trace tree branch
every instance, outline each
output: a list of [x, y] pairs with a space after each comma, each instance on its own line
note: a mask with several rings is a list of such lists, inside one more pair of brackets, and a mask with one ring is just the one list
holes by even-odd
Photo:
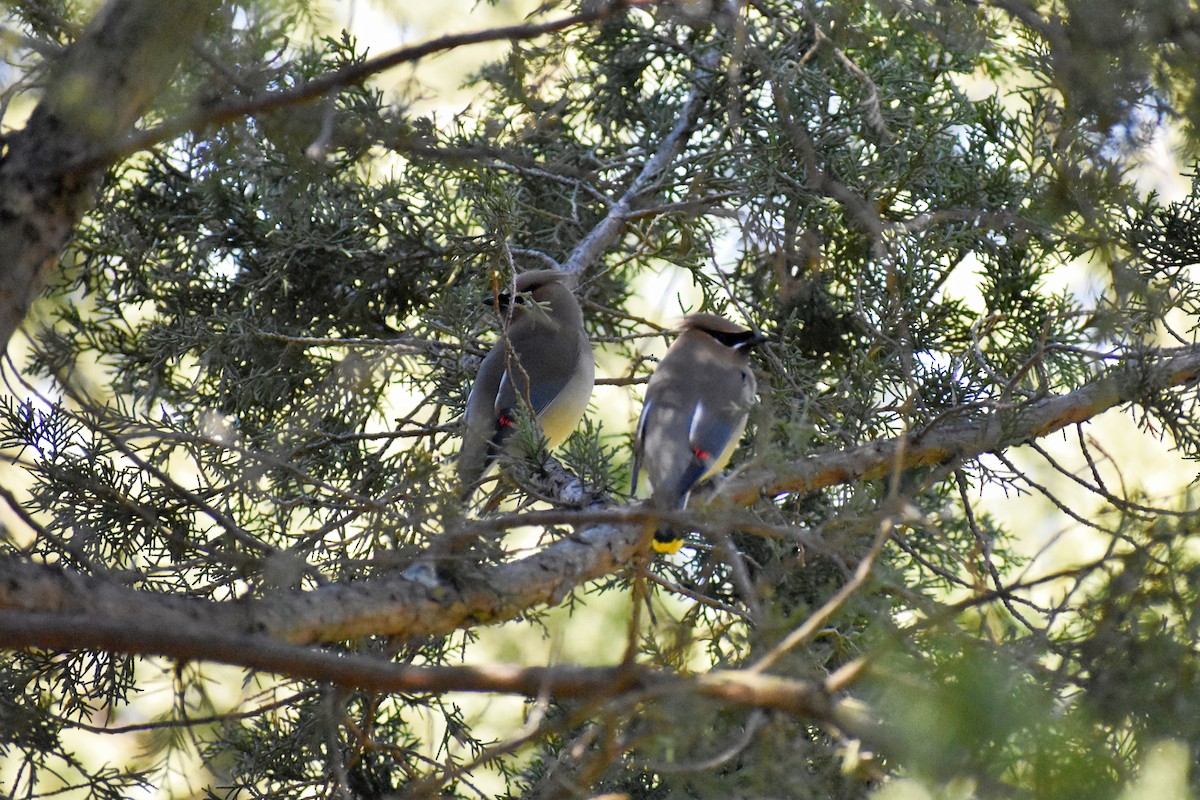
[[102, 615], [0, 612], [0, 648], [42, 648], [67, 651], [95, 650], [187, 660], [203, 660], [372, 691], [414, 693], [459, 691], [520, 694], [528, 697], [597, 698], [633, 695], [639, 700], [671, 694], [697, 694], [725, 704], [773, 709], [836, 727], [856, 735], [871, 735], [871, 724], [856, 704], [832, 697], [820, 683], [739, 670], [720, 670], [693, 676], [647, 669], [632, 663], [613, 667], [421, 666], [394, 663], [366, 655], [337, 652], [270, 640], [260, 636], [230, 633], [218, 627], [162, 628], [150, 622], [116, 621]]
[[43, 287], [46, 274], [55, 264], [75, 225], [92, 204], [103, 170], [110, 162], [97, 162], [87, 169], [68, 171], [65, 165], [127, 133], [175, 72], [182, 52], [187, 52], [192, 39], [219, 4], [217, 0], [201, 0], [179, 4], [150, 0], [113, 0], [106, 5], [51, 70], [44, 94], [23, 129], [10, 135], [0, 158], [0, 350], [4, 349]]
[[1191, 383], [1200, 378], [1200, 349], [1188, 349], [1173, 351], [1156, 351], [1130, 359], [1100, 378], [1068, 394], [1039, 400], [1025, 405], [1002, 408], [978, 419], [931, 425], [924, 430], [838, 452], [819, 454], [769, 473], [760, 472], [739, 476], [721, 485], [717, 496], [737, 505], [751, 505], [758, 497], [790, 493], [805, 493], [830, 486], [879, 479], [898, 468], [903, 470], [964, 460], [992, 452], [998, 452], [1092, 418], [1116, 406], [1139, 400], [1150, 389], [1163, 389]]
[[253, 115], [308, 103], [336, 91], [362, 82], [371, 76], [403, 64], [416, 62], [426, 57], [473, 44], [530, 39], [604, 19], [628, 8], [653, 5], [662, 0], [611, 0], [607, 2], [586, 5], [583, 11], [560, 19], [534, 24], [519, 24], [444, 36], [419, 44], [397, 49], [377, 57], [343, 67], [291, 89], [256, 93], [248, 97], [213, 107], [204, 108], [107, 144], [101, 149], [88, 153], [71, 164], [69, 170], [87, 170], [112, 163], [131, 154], [187, 133]]
[[545, 23], [516, 25], [443, 37], [345, 67], [290, 90], [263, 93], [217, 107], [202, 109], [145, 131], [131, 133], [133, 127], [173, 74], [196, 33], [219, 4], [218, 0], [199, 0], [181, 5], [144, 0], [110, 0], [52, 69], [45, 93], [25, 127], [9, 136], [0, 160], [0, 349], [4, 349], [43, 287], [46, 275], [54, 266], [73, 229], [92, 204], [103, 170], [127, 155], [193, 130], [252, 114], [307, 102], [397, 65], [462, 46], [483, 42], [527, 39], [600, 20], [629, 7], [653, 5], [660, 0], [618, 0], [592, 5], [580, 13]]
[[[60, 567], [33, 564], [13, 558], [0, 559], [0, 607], [28, 614], [51, 612], [66, 615], [89, 613], [110, 620], [149, 625], [159, 630], [186, 630], [197, 626], [300, 643], [341, 640], [369, 635], [418, 636], [445, 635], [453, 630], [514, 619], [534, 607], [556, 604], [581, 584], [623, 570], [640, 552], [646, 512], [636, 505], [573, 517], [580, 522], [576, 532], [525, 558], [493, 566], [463, 566], [454, 585], [429, 585], [397, 575], [299, 592], [278, 592], [260, 599], [218, 602], [133, 589], [108, 578], [89, 576]], [[1128, 362], [1076, 391], [1023, 406], [1000, 410], [979, 419], [934, 425], [924, 431], [847, 450], [816, 455], [773, 472], [740, 476], [725, 483], [706, 507], [711, 511], [723, 504], [751, 505], [757, 498], [882, 478], [895, 470], [952, 462], [1003, 450], [1091, 418], [1115, 406], [1142, 398], [1148, 391], [1184, 385], [1200, 378], [1200, 349], [1152, 353]], [[558, 511], [527, 514], [530, 521], [570, 524], [575, 512]]]
[[619, 236], [639, 196], [652, 186], [655, 179], [667, 169], [686, 144], [710, 91], [713, 68], [716, 62], [716, 53], [710, 53], [708, 58], [701, 58], [697, 67], [706, 74], [699, 76], [686, 99], [674, 126], [619, 200], [611, 206], [605, 216], [576, 246], [562, 268], [567, 273], [581, 274], [605, 252]]
[[[343, 640], [369, 635], [421, 636], [444, 635], [457, 629], [512, 619], [536, 606], [555, 605], [580, 584], [620, 571], [639, 550], [641, 511], [632, 510], [627, 525], [599, 524], [566, 538], [526, 558], [492, 567], [460, 570], [456, 587], [441, 583], [430, 585], [398, 575], [346, 584], [336, 584], [305, 592], [280, 592], [261, 599], [224, 602], [138, 590], [106, 578], [89, 576], [62, 567], [28, 563], [12, 558], [0, 559], [0, 609], [94, 614], [131, 623], [145, 621], [162, 630], [202, 625], [249, 635], [264, 635], [295, 643]], [[618, 509], [612, 515], [619, 520], [623, 513]]]

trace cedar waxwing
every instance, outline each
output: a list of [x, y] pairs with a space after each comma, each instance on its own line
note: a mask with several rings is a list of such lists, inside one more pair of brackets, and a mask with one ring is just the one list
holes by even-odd
[[[693, 488], [726, 466], [743, 432], [758, 386], [749, 366], [749, 352], [766, 338], [714, 314], [694, 313], [684, 318], [679, 335], [660, 362], [649, 380], [635, 438], [633, 489], [636, 493], [639, 470], [644, 466], [652, 487], [652, 502], [658, 510], [684, 509]], [[682, 535], [662, 526], [656, 531], [652, 545], [657, 552], [674, 553], [682, 546]]]
[[513, 430], [522, 407], [537, 420], [550, 448], [562, 442], [575, 428], [587, 407], [594, 384], [594, 354], [584, 327], [581, 309], [570, 287], [571, 275], [553, 269], [522, 273], [516, 277], [512, 291], [484, 301], [495, 305], [505, 323], [501, 336], [481, 364], [466, 404], [463, 441], [457, 469], [464, 500], [473, 492], [493, 458]]

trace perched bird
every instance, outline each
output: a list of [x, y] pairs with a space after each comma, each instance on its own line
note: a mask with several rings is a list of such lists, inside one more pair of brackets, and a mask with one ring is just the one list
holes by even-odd
[[572, 276], [554, 269], [519, 273], [510, 291], [484, 301], [496, 306], [502, 321], [501, 336], [481, 364], [466, 405], [463, 445], [456, 465], [464, 499], [469, 497], [515, 427], [520, 412], [524, 408], [538, 423], [550, 447], [560, 444], [574, 429], [584, 413], [594, 385], [594, 354], [584, 327], [581, 309], [571, 289]]
[[[693, 488], [726, 466], [744, 430], [758, 388], [749, 365], [749, 354], [753, 347], [765, 341], [765, 337], [714, 314], [696, 313], [684, 317], [679, 335], [660, 362], [649, 381], [635, 437], [633, 489], [636, 493], [639, 471], [644, 466], [651, 484], [653, 506], [660, 510], [684, 509]], [[657, 552], [674, 553], [682, 546], [682, 535], [664, 526], [656, 531], [652, 545]]]

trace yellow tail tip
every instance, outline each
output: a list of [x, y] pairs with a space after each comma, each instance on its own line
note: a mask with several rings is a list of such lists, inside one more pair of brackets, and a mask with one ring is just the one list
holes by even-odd
[[679, 537], [673, 537], [669, 539], [659, 539], [657, 533], [655, 537], [652, 541], [652, 547], [655, 552], [665, 554], [672, 554], [678, 552], [685, 541]]

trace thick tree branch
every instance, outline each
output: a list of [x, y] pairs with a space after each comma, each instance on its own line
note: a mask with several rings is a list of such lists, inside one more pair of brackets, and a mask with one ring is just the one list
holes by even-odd
[[200, 0], [179, 4], [148, 0], [111, 0], [52, 69], [43, 95], [25, 127], [8, 138], [0, 163], [0, 351], [4, 348], [44, 286], [45, 274], [55, 264], [73, 229], [93, 202], [106, 161], [74, 173], [64, 168], [68, 163], [126, 134], [175, 72], [181, 53], [188, 52], [192, 38], [220, 3], [216, 0]]
[[459, 628], [513, 619], [533, 607], [556, 604], [580, 584], [621, 570], [638, 551], [641, 511], [633, 511], [628, 526], [595, 525], [524, 559], [474, 571], [465, 568], [458, 576], [457, 586], [425, 583], [399, 576], [326, 586], [313, 591], [276, 593], [262, 599], [235, 602], [220, 602], [148, 592], [127, 587], [108, 577], [85, 576], [72, 570], [0, 558], [0, 608], [56, 612], [68, 614], [91, 613], [132, 623], [144, 621], [163, 630], [200, 625], [251, 635], [265, 635], [296, 643], [342, 640], [371, 634], [405, 636], [445, 635]]
[[991, 452], [999, 452], [1028, 441], [1041, 438], [1072, 424], [1086, 421], [1118, 405], [1136, 401], [1152, 391], [1189, 384], [1200, 378], [1200, 351], [1187, 349], [1176, 351], [1160, 351], [1133, 358], [1098, 379], [1073, 392], [1023, 405], [999, 409], [979, 418], [936, 424], [904, 436], [870, 443], [843, 451], [816, 455], [773, 472], [742, 475], [723, 484], [718, 496], [738, 505], [749, 505], [761, 496], [808, 492], [830, 486], [879, 479], [895, 471], [965, 460]]
[[[339, 640], [369, 635], [422, 636], [446, 634], [456, 629], [513, 619], [534, 607], [556, 604], [581, 584], [623, 570], [640, 552], [645, 511], [635, 507], [605, 511], [605, 522], [584, 511], [576, 532], [525, 558], [498, 565], [462, 568], [455, 585], [423, 583], [396, 575], [302, 592], [278, 592], [261, 599], [223, 603], [135, 590], [112, 579], [11, 559], [0, 559], [0, 608], [28, 613], [93, 614], [110, 620], [149, 625], [160, 630], [183, 630], [199, 626], [299, 643]], [[1041, 437], [1157, 391], [1194, 382], [1200, 375], [1200, 350], [1185, 350], [1138, 357], [1074, 392], [965, 421], [942, 423], [907, 436], [814, 456], [776, 472], [741, 476], [726, 483], [708, 507], [726, 503], [749, 505], [763, 495], [811, 491], [828, 486], [877, 479], [895, 470], [958, 461], [1005, 449]], [[571, 511], [529, 515], [531, 520], [570, 523]]]

